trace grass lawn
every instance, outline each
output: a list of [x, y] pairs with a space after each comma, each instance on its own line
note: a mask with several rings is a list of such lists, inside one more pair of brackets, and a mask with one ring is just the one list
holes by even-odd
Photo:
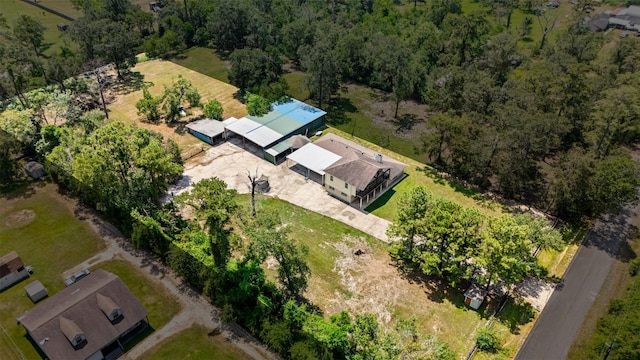
[[172, 319], [181, 309], [180, 305], [177, 301], [162, 284], [144, 275], [141, 270], [125, 260], [117, 259], [98, 264], [90, 270], [102, 269], [118, 275], [149, 313], [148, 319], [150, 324], [154, 329], [158, 329]]
[[[110, 118], [129, 123], [133, 123], [160, 133], [175, 140], [181, 147], [184, 152], [192, 148], [206, 146], [206, 144], [186, 132], [184, 120], [171, 125], [163, 123], [155, 124], [144, 122], [144, 116], [139, 116], [135, 105], [142, 97], [142, 86], [147, 85], [152, 95], [157, 96], [163, 91], [163, 86], [172, 84], [180, 75], [190, 80], [197, 89], [202, 97], [201, 102], [205, 102], [212, 99], [216, 99], [222, 103], [224, 111], [223, 118], [232, 116], [240, 118], [246, 114], [245, 106], [232, 96], [238, 90], [233, 86], [197, 72], [168, 61], [158, 60], [150, 60], [138, 64], [133, 68], [128, 83], [114, 85], [112, 90], [116, 97], [115, 101], [109, 104]], [[194, 109], [193, 115], [201, 114], [201, 109]]]
[[72, 4], [71, 0], [38, 0], [38, 3], [49, 8], [76, 19], [82, 16], [82, 12], [75, 9]]
[[62, 34], [57, 28], [57, 23], [69, 23], [69, 21], [53, 14], [19, 0], [1, 0], [0, 12], [6, 17], [9, 26], [13, 27], [15, 20], [21, 15], [28, 15], [37, 19], [47, 28], [44, 34], [44, 46], [40, 50], [49, 55], [58, 51], [63, 43]]
[[25, 294], [23, 287], [35, 279], [40, 280], [51, 295], [56, 293], [65, 287], [61, 273], [97, 253], [104, 248], [104, 243], [100, 237], [88, 224], [77, 219], [74, 214], [75, 202], [58, 194], [56, 185], [37, 183], [29, 187], [17, 190], [0, 198], [0, 254], [5, 254], [13, 250], [17, 252], [25, 263], [34, 267], [34, 273], [31, 277], [0, 293], [0, 331], [0, 353], [2, 358], [18, 359], [22, 353], [26, 359], [35, 359], [40, 357], [25, 336], [25, 330], [16, 324], [16, 318], [34, 306]]
[[[479, 311], [468, 310], [463, 303], [463, 288], [453, 288], [443, 284], [436, 278], [427, 278], [402, 273], [394, 266], [384, 243], [338, 221], [306, 210], [278, 199], [259, 197], [257, 211], [279, 212], [284, 223], [289, 226], [292, 238], [308, 246], [310, 252], [307, 260], [310, 266], [312, 275], [306, 296], [328, 316], [346, 310], [353, 314], [362, 313], [375, 313], [384, 326], [392, 326], [397, 319], [414, 317], [421, 333], [435, 335], [448, 344], [460, 356], [467, 353], [473, 346], [475, 329], [485, 324], [488, 312], [496, 303], [490, 299]], [[239, 195], [239, 203], [249, 209], [251, 195]], [[503, 332], [510, 334], [507, 324], [498, 323], [498, 328]], [[267, 269], [268, 274], [274, 277], [274, 269]], [[364, 253], [355, 256], [357, 249]]]
[[179, 356], [182, 359], [216, 359], [239, 360], [251, 359], [251, 357], [241, 350], [235, 345], [219, 334], [210, 334], [207, 329], [201, 326], [194, 326], [177, 334], [145, 353], [144, 358], [150, 360], [159, 359], [174, 359]]
[[193, 47], [171, 60], [175, 64], [188, 68], [205, 75], [227, 83], [229, 82], [228, 73], [230, 66], [227, 62], [223, 60], [217, 55], [213, 49], [201, 47]]

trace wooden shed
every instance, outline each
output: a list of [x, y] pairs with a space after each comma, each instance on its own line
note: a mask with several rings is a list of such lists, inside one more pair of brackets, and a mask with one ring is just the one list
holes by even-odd
[[464, 293], [465, 301], [464, 299], [465, 304], [473, 309], [478, 309], [483, 302], [487, 292], [483, 288], [476, 284], [472, 284]]
[[29, 284], [24, 287], [25, 291], [30, 299], [35, 303], [48, 296], [48, 292], [41, 282], [39, 280], [35, 280]]

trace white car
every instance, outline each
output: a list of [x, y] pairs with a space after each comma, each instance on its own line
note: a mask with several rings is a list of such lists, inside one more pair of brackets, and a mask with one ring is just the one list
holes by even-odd
[[87, 269], [80, 271], [72, 275], [68, 278], [64, 282], [67, 287], [71, 285], [90, 274], [90, 271]]

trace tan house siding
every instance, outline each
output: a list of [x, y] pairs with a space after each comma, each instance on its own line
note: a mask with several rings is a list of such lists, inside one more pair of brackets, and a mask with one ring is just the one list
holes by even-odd
[[325, 189], [332, 195], [346, 202], [350, 203], [355, 200], [356, 192], [357, 189], [353, 186], [340, 179], [326, 173], [325, 178]]

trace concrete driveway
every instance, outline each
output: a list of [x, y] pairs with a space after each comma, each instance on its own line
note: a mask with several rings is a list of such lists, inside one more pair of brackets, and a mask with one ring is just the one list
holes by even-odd
[[238, 139], [232, 139], [210, 149], [202, 156], [187, 164], [182, 177], [177, 185], [171, 187], [169, 191], [176, 195], [189, 189], [191, 185], [204, 179], [216, 177], [226, 182], [229, 188], [235, 189], [240, 193], [250, 193], [248, 174], [263, 174], [269, 178], [270, 190], [266, 195], [276, 197], [309, 210], [325, 215], [358, 229], [383, 241], [388, 242], [386, 230], [390, 223], [389, 221], [357, 209], [330, 196], [321, 185], [290, 169], [287, 161], [277, 165], [267, 162], [255, 148], [244, 147]]

